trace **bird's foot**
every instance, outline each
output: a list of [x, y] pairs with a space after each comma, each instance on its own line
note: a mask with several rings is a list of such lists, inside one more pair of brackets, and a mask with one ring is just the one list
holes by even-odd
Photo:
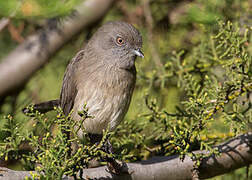
[[127, 164], [124, 162], [118, 162], [114, 159], [112, 158], [108, 158], [107, 161], [107, 169], [108, 167], [107, 171], [111, 173], [116, 175], [129, 174]]
[[[107, 171], [115, 175], [127, 174], [131, 174], [128, 172], [128, 168], [126, 163], [125, 162], [121, 162], [117, 161], [116, 160], [115, 158], [106, 156], [104, 159], [107, 163]], [[111, 155], [113, 155], [113, 148], [109, 140], [104, 144], [104, 146], [102, 148], [103, 151]]]

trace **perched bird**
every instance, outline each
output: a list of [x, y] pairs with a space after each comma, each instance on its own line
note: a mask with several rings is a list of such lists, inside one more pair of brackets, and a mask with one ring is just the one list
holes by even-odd
[[[136, 80], [136, 74], [135, 61], [137, 56], [144, 57], [143, 53], [141, 52], [142, 42], [142, 37], [138, 30], [133, 26], [125, 22], [117, 21], [113, 22], [108, 22], [98, 29], [93, 35], [83, 50], [79, 51], [75, 57], [70, 61], [65, 72], [59, 100], [54, 100], [34, 105], [34, 109], [44, 113], [51, 110], [56, 106], [60, 106], [63, 110], [64, 114], [67, 115], [73, 110], [71, 116], [74, 120], [78, 121], [82, 120], [78, 112], [82, 110], [85, 103], [89, 113], [92, 117], [84, 120], [83, 124], [85, 129], [93, 138], [101, 136], [104, 130], [108, 128], [111, 131], [115, 129], [123, 119], [129, 107]], [[83, 132], [79, 130], [78, 134], [81, 138]], [[22, 111], [28, 112], [27, 107]]]

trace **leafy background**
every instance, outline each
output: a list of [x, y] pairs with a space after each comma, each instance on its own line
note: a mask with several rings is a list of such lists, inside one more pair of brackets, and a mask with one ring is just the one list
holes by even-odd
[[[248, 33], [244, 42], [239, 45], [235, 39], [243, 40], [246, 27], [250, 32], [252, 24], [251, 17], [252, 2], [247, 0], [211, 0], [207, 1], [201, 0], [186, 1], [164, 0], [149, 1], [149, 7], [144, 6], [145, 0], [121, 0], [116, 2], [114, 6], [99, 24], [89, 29], [85, 30], [79, 35], [75, 37], [59, 51], [47, 65], [36, 73], [28, 83], [18, 97], [14, 111], [11, 104], [12, 98], [8, 97], [2, 107], [0, 116], [1, 120], [0, 128], [4, 129], [7, 121], [3, 116], [12, 113], [15, 120], [27, 129], [32, 129], [30, 118], [23, 115], [20, 109], [29, 104], [58, 98], [65, 68], [69, 61], [83, 46], [92, 33], [103, 23], [112, 20], [123, 20], [132, 23], [139, 29], [143, 36], [144, 44], [143, 51], [145, 55], [145, 59], [137, 59], [136, 64], [138, 73], [137, 82], [130, 108], [124, 121], [117, 129], [111, 139], [117, 153], [121, 152], [122, 159], [129, 161], [134, 161], [148, 158], [154, 155], [167, 155], [188, 153], [192, 150], [200, 148], [202, 144], [205, 148], [233, 136], [237, 133], [251, 130], [251, 103], [247, 102], [243, 107], [239, 102], [243, 99], [238, 99], [229, 103], [225, 107], [227, 113], [217, 113], [203, 122], [204, 128], [199, 128], [199, 121], [192, 121], [185, 117], [181, 118], [181, 114], [194, 114], [189, 109], [194, 110], [199, 119], [209, 116], [203, 113], [198, 113], [203, 110], [216, 108], [216, 104], [212, 105], [205, 105], [212, 99], [223, 97], [215, 91], [210, 91], [218, 87], [220, 83], [229, 82], [234, 82], [234, 87], [240, 87], [242, 79], [249, 85], [251, 81], [251, 42], [252, 36]], [[72, 0], [66, 1], [67, 5], [55, 0], [53, 6], [47, 1], [41, 4], [41, 1], [29, 0], [18, 6], [19, 1], [0, 1], [0, 16], [12, 16], [11, 24], [17, 29], [21, 28], [19, 35], [24, 38], [43, 26], [45, 18], [60, 17], [69, 14], [72, 7], [81, 1]], [[0, 34], [0, 60], [17, 46], [20, 42], [11, 32], [10, 28], [6, 28]], [[212, 179], [246, 179], [246, 167]], [[245, 67], [248, 77], [243, 76], [238, 78], [237, 73], [240, 69], [229, 72], [229, 68], [233, 63]], [[227, 46], [232, 46], [232, 51], [223, 45], [217, 52], [217, 59], [214, 58], [213, 46], [217, 48], [223, 39], [228, 41]], [[0, 141], [4, 141], [9, 134], [2, 130], [0, 134]], [[239, 26], [239, 33], [225, 36], [219, 32], [235, 32]], [[148, 23], [148, 15], [144, 11], [145, 7], [151, 14], [152, 22]], [[190, 134], [190, 142], [182, 142], [186, 133]], [[55, 111], [47, 114], [48, 119], [55, 117]], [[10, 164], [12, 168], [23, 168], [18, 164]], [[240, 57], [243, 50], [248, 57]], [[16, 13], [12, 13], [14, 7], [18, 7]], [[248, 108], [245, 114], [240, 113]], [[197, 86], [203, 81], [203, 86]], [[29, 11], [31, 5], [33, 11]], [[235, 50], [241, 51], [236, 54]], [[192, 129], [193, 125], [198, 127]], [[202, 100], [196, 103], [195, 100]], [[236, 114], [234, 109], [238, 109]]]

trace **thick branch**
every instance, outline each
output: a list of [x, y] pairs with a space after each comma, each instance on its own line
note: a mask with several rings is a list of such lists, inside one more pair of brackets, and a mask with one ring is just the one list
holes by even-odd
[[86, 0], [78, 6], [74, 15], [65, 19], [61, 21], [59, 27], [52, 27], [52, 25], [48, 25], [44, 30], [38, 33], [27, 38], [25, 42], [20, 45], [1, 61], [0, 66], [0, 99], [4, 96], [11, 91], [13, 91], [18, 87], [22, 86], [31, 76], [35, 72], [45, 64], [50, 56], [51, 56], [65, 43], [72, 37], [79, 32], [84, 28], [102, 18], [112, 4], [114, 0]]
[[[113, 175], [106, 171], [106, 167], [93, 168], [89, 169], [84, 169], [83, 179], [129, 179], [133, 180], [138, 179], [152, 180], [156, 179], [160, 180], [164, 179], [165, 180], [169, 179], [174, 180], [193, 179], [195, 176], [195, 172], [198, 172], [197, 176], [201, 179], [209, 178], [232, 171], [241, 167], [246, 166], [252, 163], [252, 132], [244, 134], [230, 140], [216, 147], [222, 152], [220, 156], [212, 156], [208, 158], [203, 159], [202, 164], [199, 169], [195, 171], [194, 167], [194, 163], [188, 155], [182, 163], [178, 156], [162, 157], [156, 157], [146, 161], [142, 161], [138, 163], [130, 163], [126, 164], [126, 169], [128, 169], [129, 174], [119, 176]], [[13, 171], [9, 169], [5, 168], [0, 168], [0, 178], [7, 179], [21, 179], [25, 177], [30, 175], [30, 172], [20, 171]], [[195, 153], [202, 153], [206, 154], [206, 151], [195, 151]], [[71, 178], [65, 177], [64, 179], [73, 179]]]

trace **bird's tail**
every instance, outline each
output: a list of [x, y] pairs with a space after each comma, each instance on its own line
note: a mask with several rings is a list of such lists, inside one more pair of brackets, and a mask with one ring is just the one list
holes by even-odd
[[60, 103], [59, 99], [55, 100], [52, 100], [48, 101], [33, 105], [30, 105], [22, 110], [24, 114], [35, 113], [37, 111], [41, 113], [45, 113], [54, 109], [54, 108], [59, 106], [60, 104]]

